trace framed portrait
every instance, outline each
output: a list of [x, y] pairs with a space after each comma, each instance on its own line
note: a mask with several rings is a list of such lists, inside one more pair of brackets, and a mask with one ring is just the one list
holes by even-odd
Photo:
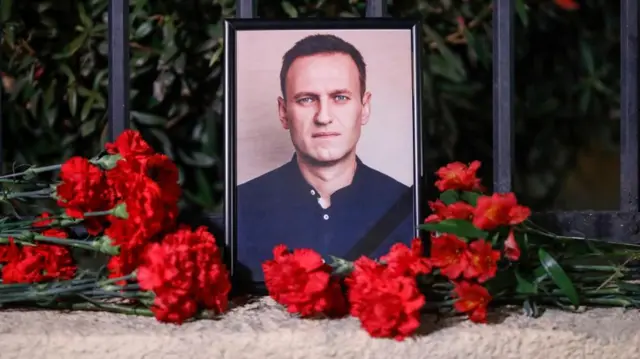
[[420, 89], [420, 20], [343, 18], [339, 19], [290, 19], [286, 20], [230, 19], [225, 22], [225, 136], [226, 142], [225, 237], [234, 285], [251, 291], [264, 292], [262, 262], [273, 258], [273, 248], [281, 243], [290, 249], [307, 248], [317, 251], [330, 263], [330, 255], [354, 261], [361, 256], [378, 257], [385, 254], [395, 242], [408, 243], [419, 234], [417, 227], [421, 222], [422, 145], [420, 124], [421, 112]]

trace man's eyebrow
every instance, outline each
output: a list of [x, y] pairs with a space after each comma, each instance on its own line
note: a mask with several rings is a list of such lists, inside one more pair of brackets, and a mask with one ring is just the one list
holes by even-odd
[[331, 95], [337, 95], [341, 94], [352, 95], [352, 92], [350, 90], [346, 89], [339, 89], [331, 92]]
[[300, 93], [296, 93], [293, 97], [294, 99], [298, 99], [308, 97], [317, 97], [319, 96], [315, 93], [311, 92], [298, 92]]

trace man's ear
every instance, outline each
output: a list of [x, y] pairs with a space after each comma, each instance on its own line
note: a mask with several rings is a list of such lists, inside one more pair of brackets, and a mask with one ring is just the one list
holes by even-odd
[[371, 103], [370, 105], [371, 99], [371, 93], [369, 92], [365, 92], [362, 98], [362, 105], [361, 120], [361, 125], [365, 125], [368, 123], [370, 115]]
[[284, 98], [280, 97], [279, 96], [277, 100], [278, 104], [278, 109], [279, 119], [283, 128], [284, 129], [288, 131], [289, 127], [287, 119], [287, 113], [286, 102]]

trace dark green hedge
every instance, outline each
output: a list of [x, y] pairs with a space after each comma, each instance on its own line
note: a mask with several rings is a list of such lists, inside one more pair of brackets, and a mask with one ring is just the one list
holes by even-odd
[[[568, 171], [572, 171], [579, 151], [604, 151], [617, 145], [619, 94], [619, 1], [583, 0], [579, 11], [564, 11], [551, 0], [518, 0], [516, 51], [516, 189], [524, 200], [536, 208], [556, 203]], [[1, 19], [3, 25], [2, 64], [4, 90], [2, 99], [4, 172], [16, 164], [38, 164], [59, 162], [74, 154], [95, 154], [105, 137], [107, 83], [106, 0], [28, 1], [2, 0]], [[164, 151], [179, 163], [186, 186], [187, 200], [209, 210], [219, 207], [222, 187], [221, 98], [222, 18], [234, 15], [233, 1], [189, 0], [131, 0], [131, 75], [133, 125], [159, 150]], [[482, 175], [491, 182], [491, 119], [492, 113], [491, 0], [434, 0], [416, 1], [398, 0], [388, 5], [392, 16], [420, 16], [424, 22], [424, 102], [425, 156], [428, 172], [448, 161], [480, 159], [486, 163]], [[259, 16], [276, 19], [291, 16], [363, 16], [364, 0], [338, 1], [259, 1]]]

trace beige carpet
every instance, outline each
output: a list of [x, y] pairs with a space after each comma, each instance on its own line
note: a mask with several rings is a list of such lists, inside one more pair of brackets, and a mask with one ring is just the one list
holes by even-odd
[[301, 320], [291, 317], [268, 298], [236, 309], [222, 319], [193, 322], [179, 326], [160, 324], [153, 319], [112, 314], [83, 312], [64, 313], [47, 311], [0, 311], [0, 358], [36, 359], [41, 358], [111, 358], [115, 359], [136, 358], [169, 358], [192, 359], [204, 358], [253, 359], [318, 359], [322, 358], [359, 359], [408, 359], [471, 358], [530, 359], [575, 358], [614, 359], [640, 358], [640, 314], [637, 310], [607, 309], [593, 309], [577, 315], [549, 309], [541, 318], [533, 319], [522, 316], [517, 311], [492, 314], [492, 324], [476, 325], [456, 318], [434, 324], [435, 317], [427, 317], [421, 335], [403, 342], [370, 338], [354, 319], [332, 320]]

